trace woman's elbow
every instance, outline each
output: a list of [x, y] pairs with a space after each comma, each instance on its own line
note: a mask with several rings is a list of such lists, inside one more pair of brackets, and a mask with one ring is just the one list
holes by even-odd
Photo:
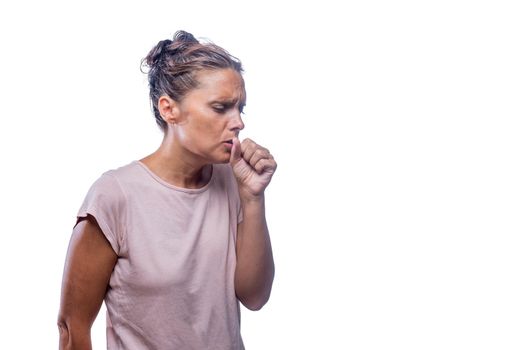
[[91, 349], [90, 328], [89, 323], [80, 321], [72, 318], [61, 315], [60, 314], [57, 323], [59, 331], [59, 350], [78, 349]]
[[59, 316], [59, 318], [57, 322], [59, 333], [59, 349], [62, 350], [70, 348], [69, 344], [70, 342], [70, 330], [69, 326], [64, 317]]
[[243, 302], [243, 305], [248, 309], [251, 311], [258, 311], [267, 303], [265, 302]]
[[248, 309], [252, 311], [259, 311], [268, 301], [270, 296], [270, 292], [258, 295], [254, 295], [250, 297], [243, 298], [239, 298], [239, 299], [244, 306]]

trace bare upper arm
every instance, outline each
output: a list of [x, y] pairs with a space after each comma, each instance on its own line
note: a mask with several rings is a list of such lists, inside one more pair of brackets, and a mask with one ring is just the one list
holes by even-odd
[[105, 295], [111, 274], [118, 258], [108, 241], [103, 234], [94, 217], [89, 216], [81, 220], [74, 228], [68, 250], [64, 269], [59, 317], [59, 324], [66, 324], [68, 328], [73, 327], [90, 328], [97, 315]]

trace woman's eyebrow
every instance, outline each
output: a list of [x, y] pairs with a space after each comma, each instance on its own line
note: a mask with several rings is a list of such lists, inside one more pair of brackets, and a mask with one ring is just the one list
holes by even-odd
[[238, 105], [244, 106], [246, 102], [242, 101], [237, 100], [239, 99], [234, 98], [234, 99], [223, 98], [212, 99], [211, 103], [220, 103], [225, 105], [232, 106], [238, 103], [240, 104]]
[[217, 98], [214, 99], [214, 100], [226, 103], [231, 103], [233, 104], [237, 102], [239, 100], [235, 98], [231, 98], [223, 97], [225, 98], [219, 97]]

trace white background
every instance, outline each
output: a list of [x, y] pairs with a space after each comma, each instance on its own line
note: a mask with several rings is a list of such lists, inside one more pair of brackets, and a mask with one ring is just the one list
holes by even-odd
[[[248, 94], [244, 135], [270, 148], [280, 166], [267, 192], [267, 210], [277, 270], [271, 300], [260, 312], [242, 311], [242, 332], [247, 349], [522, 349], [524, 345], [524, 215], [524, 98], [524, 13], [518, 1], [362, 1], [346, 2], [226, 1], [193, 2], [161, 1], [33, 1], [0, 4], [0, 153], [1, 165], [0, 197], [1, 349], [56, 349], [58, 343], [57, 318], [63, 262], [76, 213], [91, 183], [103, 172], [150, 154], [162, 140], [149, 108], [147, 82], [139, 67], [140, 61], [157, 41], [168, 38], [179, 28], [223, 46], [243, 61]], [[94, 349], [106, 348], [103, 312], [93, 327]]]

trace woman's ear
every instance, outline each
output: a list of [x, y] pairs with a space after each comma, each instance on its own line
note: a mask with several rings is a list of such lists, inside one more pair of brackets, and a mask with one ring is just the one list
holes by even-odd
[[180, 122], [180, 112], [179, 108], [178, 103], [168, 96], [163, 94], [158, 101], [158, 108], [159, 112], [163, 119], [167, 124], [176, 124]]

